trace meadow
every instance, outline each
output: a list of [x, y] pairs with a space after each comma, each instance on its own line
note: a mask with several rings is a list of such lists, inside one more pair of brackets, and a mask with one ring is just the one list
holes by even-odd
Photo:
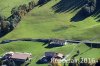
[[[81, 7], [75, 10], [73, 9], [67, 12], [57, 13], [52, 7], [56, 4], [60, 2], [60, 0], [51, 0], [51, 1], [41, 6], [38, 6], [36, 7], [30, 12], [24, 16], [16, 28], [12, 31], [6, 35], [4, 37], [0, 38], [0, 41], [10, 39], [28, 38], [52, 38], [63, 39], [67, 39], [87, 41], [89, 40], [94, 41], [98, 41], [99, 43], [100, 39], [99, 35], [100, 33], [100, 23], [98, 22], [97, 21], [94, 16], [91, 16], [86, 18], [82, 20], [76, 21], [71, 21], [71, 17], [72, 19], [77, 13], [80, 9]], [[84, 44], [77, 45], [75, 44], [69, 44], [65, 46], [61, 47], [51, 48], [45, 48], [46, 45], [43, 45], [43, 43], [35, 42], [10, 42], [12, 43], [4, 44], [0, 44], [0, 55], [5, 54], [3, 53], [11, 51], [20, 52], [28, 52], [33, 54], [33, 59], [30, 65], [28, 66], [47, 66], [47, 64], [36, 64], [37, 60], [39, 60], [44, 54], [44, 52], [49, 51], [62, 52], [60, 53], [68, 54], [72, 50], [74, 46], [77, 46], [77, 50], [76, 48], [69, 58], [73, 56], [76, 52], [78, 50], [80, 50], [81, 54], [75, 58], [85, 57], [83, 58], [94, 58], [96, 59], [100, 57], [100, 50], [99, 48], [95, 48], [89, 49], [91, 48]], [[6, 16], [7, 18], [10, 14], [10, 10], [11, 12], [12, 7], [17, 6], [23, 3], [27, 3], [32, 0], [0, 0], [0, 13]], [[37, 2], [37, 0], [34, 1]], [[70, 6], [70, 3], [69, 4]]]

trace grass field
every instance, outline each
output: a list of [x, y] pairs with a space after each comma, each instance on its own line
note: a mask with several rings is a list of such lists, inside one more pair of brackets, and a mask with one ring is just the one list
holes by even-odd
[[[44, 54], [44, 52], [49, 51], [60, 52], [66, 54], [70, 53], [76, 45], [68, 45], [63, 47], [51, 48], [53, 49], [43, 48], [47, 45], [43, 45], [43, 43], [31, 42], [12, 42], [12, 43], [5, 45], [1, 45], [0, 48], [0, 52], [1, 54], [8, 51], [23, 52], [28, 52], [33, 54], [33, 59], [30, 65], [28, 66], [47, 66], [47, 64], [41, 64], [43, 65], [40, 64], [36, 64], [36, 63]], [[79, 50], [81, 51], [79, 52], [83, 53], [76, 58], [82, 57], [85, 58], [95, 58], [96, 59], [100, 57], [100, 50], [98, 49], [91, 49], [85, 45], [79, 45], [78, 44], [77, 49], [74, 50], [72, 54], [69, 58], [73, 56], [75, 53], [76, 55], [76, 51]]]
[[[59, 2], [61, 0], [54, 1], [56, 0], [53, 0], [49, 2], [48, 3], [43, 5], [44, 6], [38, 7], [38, 6], [35, 8], [25, 16], [23, 18], [16, 28], [13, 31], [1, 38], [0, 37], [1, 42], [2, 40], [11, 39], [28, 38], [53, 38], [66, 39], [83, 40], [88, 40], [95, 39], [92, 41], [100, 41], [100, 36], [99, 38], [100, 30], [100, 23], [93, 19], [96, 18], [91, 16], [81, 21], [75, 22], [70, 22], [71, 18], [79, 11], [79, 9], [74, 11], [72, 10], [68, 12], [59, 13], [55, 13], [53, 9], [52, 10], [52, 6]], [[3, 45], [0, 45], [0, 54], [2, 54], [8, 51], [11, 51], [28, 52], [33, 54], [33, 60], [31, 64], [29, 66], [48, 66], [46, 65], [37, 65], [36, 62], [37, 60], [43, 56], [44, 52], [48, 51], [52, 51], [59, 52], [66, 54], [70, 52], [73, 48], [73, 47], [77, 45], [69, 45], [62, 47], [47, 49], [49, 48], [45, 48], [45, 44], [44, 46], [43, 43], [33, 42], [14, 42]], [[81, 57], [88, 58], [96, 58], [96, 59], [100, 57], [100, 49], [98, 48], [94, 48], [89, 50], [90, 47], [87, 46], [83, 44], [79, 45], [78, 45], [77, 49], [76, 48], [72, 54], [73, 55], [75, 54], [78, 49], [82, 54], [77, 57], [77, 58]], [[25, 3], [27, 3], [32, 0], [0, 0], [0, 6], [0, 10], [3, 9], [0, 13], [8, 17], [10, 15], [10, 11], [12, 7], [17, 6], [20, 4]]]

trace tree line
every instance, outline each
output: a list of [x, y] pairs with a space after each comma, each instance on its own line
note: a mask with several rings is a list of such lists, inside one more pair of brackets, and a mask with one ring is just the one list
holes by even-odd
[[24, 4], [20, 5], [17, 7], [13, 7], [11, 10], [11, 14], [8, 18], [4, 17], [6, 16], [0, 15], [0, 34], [4, 34], [9, 32], [10, 31], [14, 29], [21, 20], [23, 16], [24, 16], [33, 9], [36, 5], [34, 1], [29, 2], [28, 4]]
[[[24, 17], [25, 15], [26, 14], [36, 6], [44, 2], [45, 1], [49, 1], [47, 0], [39, 0], [38, 4], [34, 4], [36, 3], [33, 1], [29, 2], [28, 4], [24, 4], [20, 5], [17, 7], [13, 7], [11, 11], [11, 16], [10, 16], [7, 18], [1, 15], [0, 16], [0, 33], [6, 33], [14, 29], [16, 26], [20, 21], [23, 15]], [[86, 15], [87, 16], [93, 14], [94, 13], [96, 9], [96, 5], [97, 1], [95, 0], [86, 0], [86, 4], [83, 6], [82, 10], [85, 16]]]

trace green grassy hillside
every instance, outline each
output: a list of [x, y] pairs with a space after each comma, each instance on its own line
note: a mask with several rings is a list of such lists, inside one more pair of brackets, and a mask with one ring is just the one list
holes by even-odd
[[[27, 3], [33, 0], [0, 0], [0, 14], [1, 14], [7, 17], [11, 15], [11, 9], [14, 7], [18, 6], [22, 4], [29, 4]], [[34, 1], [35, 1], [36, 0], [34, 0]]]
[[[91, 31], [93, 27], [93, 30], [95, 26], [95, 30], [96, 29], [99, 30], [99, 28], [96, 28], [96, 26], [99, 26], [99, 23], [94, 20], [94, 17], [89, 17], [84, 20], [77, 22], [70, 22], [71, 18], [79, 11], [77, 10], [74, 12], [70, 12], [72, 11], [65, 13], [55, 13], [53, 12], [55, 11], [50, 8], [57, 3], [56, 1], [52, 1], [46, 4], [41, 7], [37, 7], [34, 9], [29, 13], [25, 16], [16, 28], [15, 30], [10, 33], [6, 36], [5, 35], [4, 39], [23, 38], [28, 38], [26, 37], [38, 38], [57, 38], [72, 39], [88, 39], [93, 37], [99, 34], [95, 33], [92, 33], [95, 31], [88, 32], [90, 29]], [[98, 31], [97, 31], [98, 33], [100, 32]], [[89, 33], [89, 36], [88, 34]]]
[[[93, 19], [96, 17], [91, 17], [91, 16], [81, 21], [75, 22], [70, 22], [71, 18], [75, 16], [79, 10], [80, 9], [78, 9], [73, 12], [73, 10], [69, 11], [70, 12], [55, 13], [51, 6], [53, 6], [59, 2], [61, 0], [54, 1], [56, 0], [53, 0], [49, 2], [48, 3], [43, 5], [44, 6], [38, 7], [38, 6], [35, 8], [25, 16], [23, 18], [16, 28], [13, 31], [1, 38], [0, 39], [1, 40], [11, 39], [28, 38], [50, 38], [67, 39], [84, 40], [89, 40], [94, 38], [95, 36], [95, 40], [93, 41], [100, 41], [99, 37], [100, 29], [100, 23]], [[46, 65], [37, 65], [36, 62], [38, 59], [42, 57], [45, 51], [53, 51], [60, 52], [66, 54], [70, 52], [73, 48], [73, 47], [77, 45], [69, 45], [62, 47], [48, 49], [44, 47], [46, 46], [42, 44], [44, 43], [32, 42], [13, 42], [5, 45], [0, 45], [0, 53], [2, 54], [8, 51], [10, 51], [31, 52], [33, 55], [33, 60], [31, 64], [28, 66], [48, 66]], [[96, 48], [90, 49], [90, 47], [80, 44], [82, 45], [78, 45], [77, 49], [71, 54], [74, 55], [78, 49], [79, 49], [82, 54], [77, 57], [77, 58], [82, 57], [90, 58], [88, 57], [95, 58], [99, 58], [100, 56], [100, 49]], [[10, 11], [12, 7], [23, 3], [27, 3], [30, 1], [28, 0], [0, 0], [0, 5], [2, 5], [1, 8], [5, 8], [1, 13], [0, 11], [0, 13], [6, 16], [8, 16], [10, 15]], [[4, 7], [8, 7], [6, 8]]]
[[81, 56], [80, 54], [77, 58], [81, 57], [86, 58], [95, 58], [96, 59], [100, 57], [100, 50], [98, 49], [91, 49], [85, 45], [78, 45], [78, 47], [77, 45], [69, 45], [62, 47], [55, 48], [49, 49], [43, 47], [47, 46], [42, 44], [44, 43], [30, 42], [14, 42], [10, 43], [6, 45], [0, 45], [0, 53], [3, 54], [5, 52], [11, 51], [20, 52], [28, 52], [33, 54], [33, 59], [30, 65], [28, 66], [47, 66], [47, 64], [36, 64], [36, 63], [44, 54], [44, 52], [49, 51], [60, 52], [66, 54], [70, 53], [73, 49], [75, 46], [77, 46], [77, 47], [75, 48], [78, 48], [74, 50], [72, 54], [69, 58], [73, 56], [75, 53], [76, 55], [76, 51], [79, 50], [80, 50], [81, 54]]

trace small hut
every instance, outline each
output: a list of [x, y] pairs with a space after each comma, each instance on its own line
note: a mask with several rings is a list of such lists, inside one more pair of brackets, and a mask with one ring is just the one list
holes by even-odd
[[55, 39], [51, 40], [51, 41], [48, 46], [49, 47], [57, 47], [66, 45], [68, 43], [64, 40], [56, 39]]

